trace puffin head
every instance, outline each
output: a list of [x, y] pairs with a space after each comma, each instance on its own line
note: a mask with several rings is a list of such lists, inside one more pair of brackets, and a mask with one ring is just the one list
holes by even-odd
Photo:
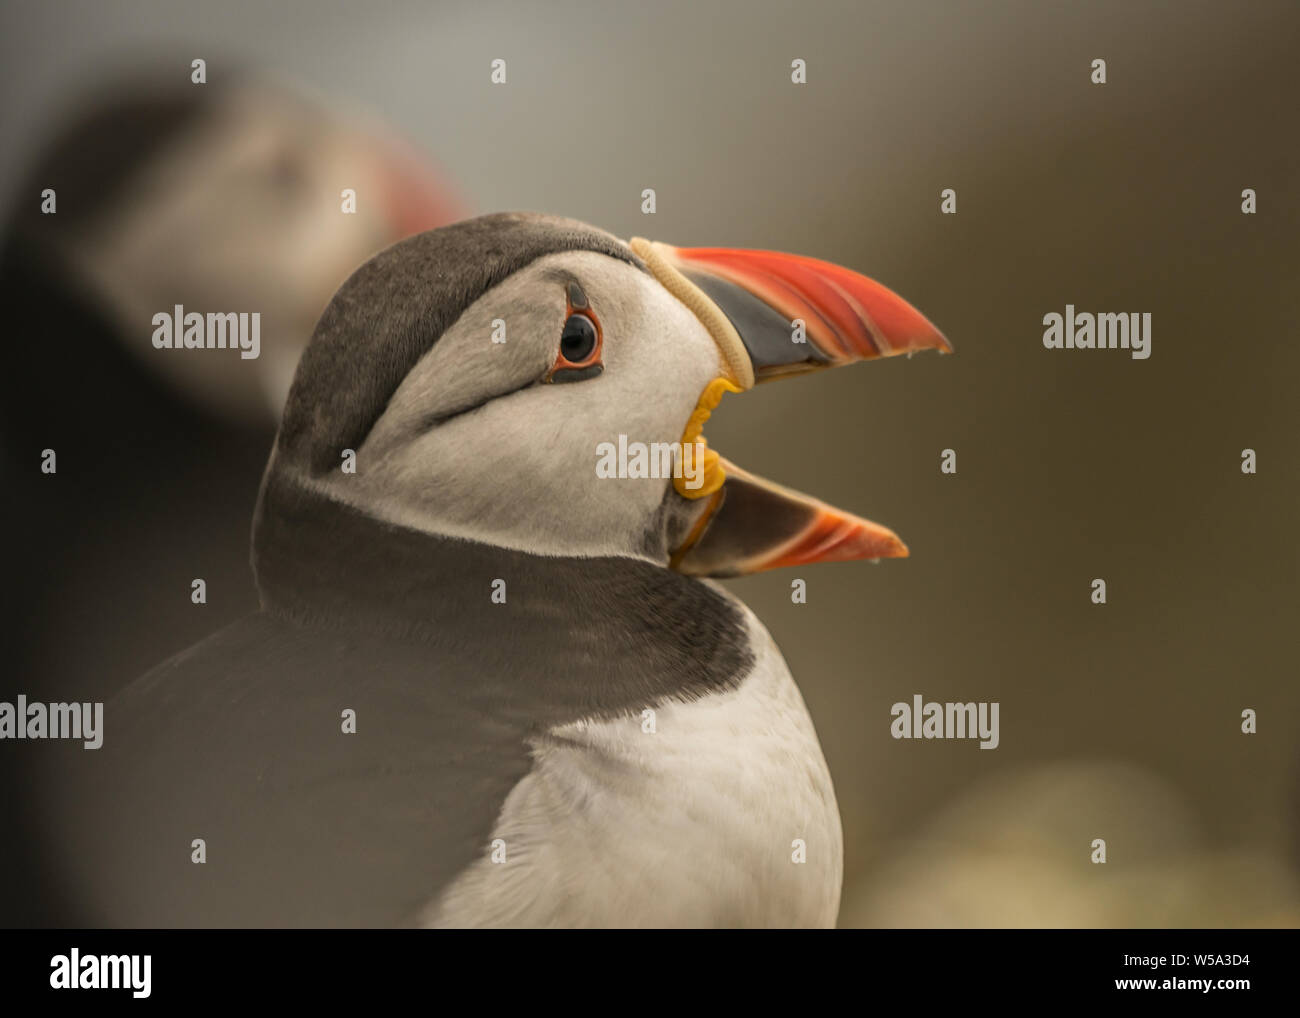
[[[57, 192], [58, 215], [42, 215], [34, 201], [16, 209], [7, 229], [22, 265], [94, 308], [133, 360], [159, 374], [189, 402], [215, 412], [225, 421], [259, 429], [274, 426], [320, 309], [356, 265], [404, 236], [452, 221], [462, 215], [442, 176], [388, 130], [273, 80], [232, 69], [202, 87], [175, 84], [173, 71], [151, 66], [123, 77], [107, 76], [69, 112], [28, 172], [24, 195]], [[266, 342], [253, 360], [199, 355], [164, 356], [137, 341], [141, 323], [177, 305], [201, 313], [257, 312]], [[341, 214], [345, 187], [362, 198], [356, 215]], [[104, 386], [108, 413], [119, 394]]]
[[690, 575], [726, 576], [824, 560], [897, 557], [908, 551], [890, 530], [754, 476], [708, 450], [701, 429], [722, 397], [767, 381], [879, 356], [950, 347], [936, 329], [904, 300], [861, 274], [810, 258], [758, 251], [677, 248], [636, 238], [628, 243], [571, 219], [499, 213], [416, 235], [387, 249], [357, 270], [331, 300], [297, 369], [259, 503], [258, 521], [280, 512], [285, 492], [310, 492], [388, 526], [552, 556], [625, 556], [647, 560]]

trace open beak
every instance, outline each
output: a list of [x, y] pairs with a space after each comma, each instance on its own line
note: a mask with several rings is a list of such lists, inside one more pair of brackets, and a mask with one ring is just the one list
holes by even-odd
[[[679, 248], [635, 238], [630, 244], [662, 284], [689, 307], [711, 332], [723, 355], [725, 375], [706, 390], [683, 438], [683, 443], [703, 442], [702, 427], [724, 391], [744, 391], [757, 383], [863, 360], [923, 350], [952, 351], [949, 342], [918, 310], [884, 286], [851, 270], [813, 258], [767, 251], [714, 248]], [[907, 556], [909, 550], [891, 530], [750, 474], [709, 451], [710, 482], [695, 491], [676, 489], [702, 506], [688, 535], [672, 556], [671, 567], [691, 575], [728, 576], [815, 562]]]

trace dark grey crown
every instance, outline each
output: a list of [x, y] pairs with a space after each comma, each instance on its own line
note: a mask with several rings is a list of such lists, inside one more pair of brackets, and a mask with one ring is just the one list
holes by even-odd
[[623, 241], [575, 220], [529, 213], [500, 213], [465, 221], [404, 239], [368, 261], [344, 283], [325, 310], [298, 367], [287, 402], [278, 439], [281, 462], [305, 466], [315, 474], [339, 465], [341, 450], [359, 446], [408, 372], [468, 307], [483, 294], [537, 258], [562, 251], [593, 250], [645, 268]]

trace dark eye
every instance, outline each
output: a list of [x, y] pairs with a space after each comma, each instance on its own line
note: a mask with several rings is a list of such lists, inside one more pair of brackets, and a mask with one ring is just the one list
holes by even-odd
[[563, 358], [572, 364], [577, 365], [586, 361], [596, 349], [598, 337], [595, 325], [589, 317], [583, 314], [571, 314], [566, 320], [560, 342], [560, 352]]
[[[584, 295], [578, 290], [579, 301], [575, 306], [574, 295], [570, 294], [569, 313], [563, 327], [556, 359], [547, 377], [548, 382], [574, 382], [596, 377], [603, 372], [601, 327]], [[571, 288], [576, 288], [576, 284], [571, 284]]]

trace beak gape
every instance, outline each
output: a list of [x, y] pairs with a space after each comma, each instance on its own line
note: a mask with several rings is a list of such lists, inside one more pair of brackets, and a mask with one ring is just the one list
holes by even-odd
[[[703, 442], [702, 427], [725, 391], [742, 392], [758, 383], [869, 359], [930, 349], [951, 353], [949, 342], [919, 311], [887, 288], [851, 270], [813, 258], [766, 251], [713, 248], [679, 248], [634, 237], [630, 244], [663, 286], [689, 307], [710, 331], [722, 352], [725, 370], [703, 393], [682, 437], [682, 443]], [[691, 490], [678, 483], [677, 492], [689, 499], [708, 499], [688, 537], [672, 554], [671, 567], [690, 575], [729, 576], [815, 562], [907, 556], [909, 550], [891, 530], [758, 477], [706, 450], [704, 485]]]

